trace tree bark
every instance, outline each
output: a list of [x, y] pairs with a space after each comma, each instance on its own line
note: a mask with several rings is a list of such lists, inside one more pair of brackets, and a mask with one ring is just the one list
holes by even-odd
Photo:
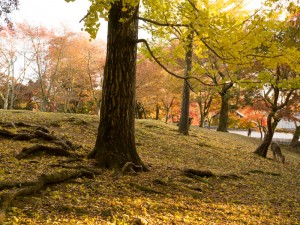
[[[142, 162], [137, 152], [135, 142], [135, 109], [134, 111], [135, 103], [136, 69], [136, 64], [137, 48], [136, 41], [138, 33], [138, 24], [137, 20], [130, 17], [138, 12], [138, 7], [129, 7], [126, 12], [122, 11], [122, 2], [116, 0], [111, 6], [109, 14], [107, 42], [107, 53], [104, 71], [103, 91], [100, 118], [100, 121], [96, 143], [94, 149], [89, 156], [96, 159], [98, 166], [102, 168], [113, 169], [120, 171], [127, 162], [131, 162], [144, 168], [144, 172], [147, 169]], [[119, 22], [122, 17], [128, 22], [123, 23]]]
[[15, 60], [14, 63], [12, 59], [11, 61], [11, 77], [12, 75], [11, 82], [10, 98], [10, 104], [9, 109], [12, 110], [13, 110], [15, 98], [15, 89], [14, 74], [14, 64]]
[[159, 120], [159, 118], [160, 106], [158, 105], [156, 105], [156, 113], [155, 120]]
[[298, 127], [296, 122], [295, 121], [295, 125], [296, 129], [295, 127], [295, 132], [294, 132], [292, 140], [290, 144], [290, 145], [294, 145], [292, 144], [298, 142], [300, 135], [300, 124]]
[[[263, 141], [258, 147], [255, 151], [254, 153], [265, 158], [266, 158], [269, 145], [271, 144], [275, 130], [279, 121], [280, 121], [275, 115], [276, 111], [273, 111], [268, 115], [267, 120], [267, 126], [268, 128]], [[272, 121], [273, 119], [273, 123]]]
[[219, 122], [218, 126], [217, 131], [224, 132], [228, 132], [228, 128], [229, 118], [228, 114], [229, 112], [229, 90], [228, 92], [227, 90], [220, 93], [221, 99], [221, 106], [220, 113]]
[[[190, 122], [189, 117], [190, 94], [190, 89], [189, 84], [187, 79], [185, 79], [184, 82], [182, 94], [181, 112], [180, 117], [179, 128], [179, 132], [185, 135], [188, 135], [189, 133]], [[192, 70], [192, 65], [193, 45], [193, 32], [191, 32], [187, 38], [187, 42], [188, 42], [186, 47], [185, 64], [186, 62], [184, 76], [186, 78], [191, 75], [190, 74]]]
[[[197, 98], [197, 102], [199, 106], [200, 112], [200, 116], [199, 127], [204, 127], [205, 120], [210, 110], [211, 105], [213, 96], [207, 96], [205, 97], [201, 96], [201, 91], [200, 94]], [[204, 102], [203, 100], [204, 97]]]
[[204, 106], [203, 108], [202, 98], [200, 95], [197, 99], [197, 102], [199, 106], [200, 112], [200, 116], [199, 127], [202, 127], [203, 129], [204, 125], [204, 119], [205, 121], [204, 114], [204, 108], [203, 110]]

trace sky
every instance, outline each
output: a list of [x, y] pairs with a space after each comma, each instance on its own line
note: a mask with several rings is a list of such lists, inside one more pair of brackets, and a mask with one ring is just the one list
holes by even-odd
[[[11, 16], [13, 22], [22, 22], [26, 21], [30, 24], [35, 25], [40, 25], [44, 26], [48, 28], [60, 28], [63, 26], [67, 26], [71, 30], [75, 32], [80, 32], [83, 27], [83, 23], [78, 23], [86, 14], [90, 4], [89, 0], [77, 0], [73, 2], [68, 3], [63, 0], [20, 0], [19, 10], [15, 11]], [[106, 40], [107, 31], [107, 27], [105, 22], [101, 24], [101, 28], [98, 34], [99, 39]]]
[[[73, 2], [68, 3], [63, 0], [20, 0], [19, 10], [15, 11], [11, 16], [12, 20], [15, 22], [22, 22], [26, 21], [32, 25], [40, 25], [44, 26], [48, 28], [61, 28], [62, 25], [66, 26], [71, 30], [75, 32], [80, 32], [83, 27], [83, 23], [78, 23], [86, 14], [90, 4], [89, 0], [77, 0]], [[106, 22], [102, 22], [97, 37], [98, 38], [106, 41], [107, 31], [107, 26]], [[249, 8], [253, 9], [258, 7], [260, 0], [248, 0], [249, 4]]]

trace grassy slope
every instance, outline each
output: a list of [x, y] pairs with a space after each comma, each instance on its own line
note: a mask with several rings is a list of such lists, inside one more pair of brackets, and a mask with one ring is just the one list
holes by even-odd
[[[271, 153], [266, 160], [251, 153], [260, 144], [258, 140], [234, 134], [222, 133], [200, 128], [192, 128], [189, 136], [183, 136], [178, 134], [176, 126], [168, 125], [158, 121], [140, 120], [136, 122], [136, 140], [139, 153], [143, 161], [151, 166], [151, 172], [139, 174], [138, 176], [115, 176], [112, 171], [105, 171], [94, 179], [83, 178], [60, 184], [52, 185], [41, 191], [34, 196], [20, 197], [9, 210], [6, 224], [110, 224], [128, 224], [136, 217], [142, 217], [152, 224], [300, 224], [300, 155], [283, 149], [283, 153], [286, 157], [286, 164], [282, 165], [271, 160]], [[0, 121], [5, 122], [11, 121], [16, 122], [20, 121], [28, 123], [46, 125], [57, 135], [63, 136], [84, 147], [77, 152], [85, 155], [93, 148], [97, 131], [98, 119], [94, 116], [14, 111], [0, 111]], [[33, 145], [34, 141], [24, 142], [0, 139], [0, 181], [23, 181], [35, 179], [40, 174], [61, 169], [49, 165], [60, 163], [67, 158], [41, 155], [27, 159], [19, 160], [13, 158], [23, 147]], [[221, 175], [230, 173], [238, 175], [237, 179], [230, 178], [226, 179], [218, 178], [195, 179], [184, 176], [181, 170], [185, 168], [204, 169]], [[71, 117], [77, 118], [72, 123], [67, 120]], [[82, 164], [91, 164], [86, 159]], [[88, 124], [81, 124], [81, 120], [85, 120]]]

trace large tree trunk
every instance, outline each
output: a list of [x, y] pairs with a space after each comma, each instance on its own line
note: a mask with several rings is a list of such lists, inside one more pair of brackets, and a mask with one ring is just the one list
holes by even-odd
[[267, 120], [267, 133], [266, 133], [263, 141], [258, 147], [255, 151], [254, 153], [258, 154], [258, 155], [263, 157], [266, 158], [269, 145], [271, 144], [275, 130], [276, 127], [279, 121], [280, 120], [276, 118], [275, 115], [276, 112], [272, 112], [268, 115]]
[[229, 91], [224, 92], [220, 93], [221, 99], [221, 106], [220, 113], [219, 122], [218, 126], [217, 131], [224, 132], [228, 132], [228, 128], [229, 118], [228, 114], [229, 112]]
[[129, 8], [126, 12], [122, 11], [122, 1], [117, 1], [113, 3], [109, 13], [106, 62], [104, 72], [103, 91], [100, 118], [100, 121], [96, 143], [94, 149], [90, 154], [90, 157], [95, 158], [99, 166], [103, 168], [121, 170], [128, 161], [136, 165], [141, 166], [146, 169], [141, 160], [136, 150], [135, 139], [135, 130], [134, 126], [135, 120], [135, 114], [134, 107], [135, 103], [136, 65], [137, 48], [135, 40], [137, 39], [138, 24], [136, 18], [129, 24], [120, 23], [120, 19], [125, 17], [127, 20], [133, 13], [133, 11], [137, 12], [138, 8]]
[[[187, 79], [186, 80], [185, 78], [184, 82], [182, 94], [181, 112], [180, 117], [179, 128], [179, 132], [185, 135], [188, 135], [189, 131], [190, 124], [189, 115], [190, 95], [190, 89], [189, 84]], [[185, 69], [185, 73], [183, 77], [188, 78], [192, 70], [192, 65], [193, 45], [193, 32], [191, 32], [188, 37], [187, 40], [188, 42], [186, 48], [185, 64], [186, 62]]]

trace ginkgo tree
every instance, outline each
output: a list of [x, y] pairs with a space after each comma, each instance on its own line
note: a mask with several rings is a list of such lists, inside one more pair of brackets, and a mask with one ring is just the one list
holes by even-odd
[[[135, 168], [147, 170], [137, 153], [135, 143], [134, 128], [135, 80], [136, 61], [137, 49], [137, 44], [143, 42], [148, 47], [148, 43], [144, 40], [138, 39], [138, 29], [139, 11], [140, 0], [124, 0], [120, 1], [112, 0], [103, 1], [95, 0], [90, 0], [91, 5], [87, 14], [83, 19], [85, 24], [85, 30], [90, 33], [91, 37], [95, 38], [100, 25], [99, 19], [103, 18], [108, 21], [107, 49], [106, 62], [104, 70], [103, 93], [101, 106], [100, 121], [95, 149], [91, 152], [90, 157], [95, 158], [100, 167], [120, 170], [126, 165], [131, 165]], [[158, 10], [167, 8], [172, 9], [161, 17], [155, 17], [161, 19], [166, 19], [167, 23], [157, 23], [157, 25], [167, 28], [173, 26], [168, 19], [178, 15], [182, 17], [179, 21], [183, 23], [182, 25], [186, 26], [188, 31], [193, 31], [199, 40], [216, 55], [223, 60], [239, 59], [241, 63], [245, 63], [242, 59], [253, 60], [256, 56], [251, 53], [255, 48], [255, 44], [260, 44], [257, 40], [249, 46], [245, 45], [244, 40], [248, 37], [247, 32], [239, 32], [237, 36], [234, 32], [244, 24], [246, 20], [242, 20], [238, 23], [231, 20], [227, 23], [227, 28], [220, 29], [220, 27], [228, 18], [224, 12], [220, 17], [218, 12], [214, 12], [212, 19], [203, 22], [198, 15], [203, 15], [200, 9], [198, 1], [166, 1], [146, 0], [142, 2], [147, 12], [157, 15]], [[190, 14], [185, 9], [194, 8], [197, 13]], [[247, 50], [248, 57], [241, 58]], [[182, 7], [185, 3], [190, 4], [190, 7]], [[235, 43], [234, 51], [228, 51], [233, 48], [232, 43]], [[232, 3], [237, 1], [222, 1]], [[213, 20], [215, 22], [214, 26], [211, 26]], [[218, 40], [223, 34], [224, 38]], [[69, 2], [75, 0], [65, 0]], [[187, 37], [189, 32], [187, 32], [185, 37]], [[184, 79], [188, 79], [181, 76], [179, 76]]]
[[[185, 58], [185, 69], [183, 75], [175, 74], [169, 71], [171, 75], [184, 79], [182, 102], [179, 131], [184, 134], [188, 134], [189, 108], [189, 90], [191, 86], [198, 86], [199, 82], [207, 85], [216, 86], [219, 90], [220, 95], [222, 96], [221, 113], [219, 131], [227, 131], [228, 123], [228, 109], [229, 89], [233, 87], [234, 81], [241, 77], [234, 71], [228, 71], [229, 66], [227, 65], [230, 60], [232, 65], [238, 64], [235, 57], [236, 53], [230, 53], [236, 49], [236, 44], [241, 46], [240, 39], [247, 35], [242, 31], [243, 26], [243, 22], [249, 18], [249, 12], [245, 11], [243, 1], [226, 1], [222, 0], [216, 1], [179, 1], [174, 8], [174, 2], [166, 2], [167, 7], [160, 7], [156, 5], [155, 10], [152, 10], [152, 6], [148, 5], [144, 13], [139, 18], [145, 23], [141, 26], [148, 30], [152, 35], [151, 48], [159, 46], [153, 51], [157, 56], [157, 61], [162, 64], [167, 65], [170, 61], [170, 57], [165, 58], [166, 54], [162, 52], [157, 53], [163, 44], [167, 45], [173, 42], [174, 39], [179, 40], [177, 49], [171, 58], [176, 61], [179, 58]], [[207, 83], [202, 75], [203, 71], [199, 70], [200, 67], [206, 67], [199, 61], [203, 61], [203, 52], [208, 53], [207, 62], [214, 58], [214, 61], [219, 61], [224, 65], [221, 70], [219, 65], [215, 68], [216, 74], [221, 75], [222, 78], [220, 82], [213, 78]], [[226, 66], [227, 71], [221, 71]], [[212, 68], [218, 63], [213, 63]], [[196, 56], [193, 61], [192, 55]], [[156, 18], [160, 18], [159, 23]], [[191, 33], [194, 33], [191, 39]]]
[[[113, 1], [98, 1], [92, 0], [89, 11], [84, 18], [85, 26], [85, 30], [90, 33], [91, 37], [95, 38], [99, 25], [99, 17], [108, 20], [107, 50], [106, 61], [104, 72], [103, 89], [100, 116], [100, 121], [96, 143], [94, 148], [89, 157], [95, 158], [99, 166], [101, 167], [119, 170], [125, 166], [129, 162], [146, 170], [147, 168], [142, 162], [136, 151], [134, 128], [134, 121], [135, 115], [134, 111], [135, 97], [135, 79], [136, 67], [137, 43], [142, 42], [146, 43], [145, 40], [138, 40], [138, 17], [140, 1], [135, 0]], [[165, 1], [163, 5], [161, 1], [143, 1], [144, 6], [152, 6], [154, 11], [156, 6], [169, 7], [171, 3], [174, 9], [179, 5], [180, 1]], [[179, 10], [175, 10], [171, 15]], [[187, 25], [189, 19], [187, 18]]]
[[135, 103], [136, 64], [138, 36], [138, 22], [137, 17], [139, 10], [139, 1], [135, 0], [121, 1], [98, 1], [92, 0], [88, 14], [84, 17], [85, 26], [85, 30], [90, 33], [91, 37], [95, 39], [99, 26], [99, 17], [108, 20], [108, 27], [106, 61], [104, 69], [103, 89], [100, 116], [100, 121], [96, 143], [94, 149], [90, 154], [90, 158], [95, 158], [100, 167], [119, 170], [129, 163], [136, 165], [138, 169], [147, 170], [147, 168], [143, 163], [136, 151], [135, 138], [135, 129], [134, 125], [135, 115], [134, 107]]
[[260, 58], [259, 63], [262, 68], [258, 71], [256, 79], [260, 83], [262, 90], [260, 95], [269, 111], [267, 118], [267, 132], [263, 141], [254, 152], [262, 157], [266, 157], [268, 148], [271, 142], [277, 125], [283, 115], [284, 110], [295, 93], [296, 90], [300, 88], [300, 52], [297, 45], [297, 42], [292, 42], [289, 30], [291, 23], [287, 20], [282, 20], [281, 17], [282, 16], [281, 11], [272, 10], [266, 15], [262, 15], [259, 19], [259, 25], [257, 22], [256, 26], [258, 26], [260, 31], [257, 35], [260, 35], [261, 45], [256, 51]]

